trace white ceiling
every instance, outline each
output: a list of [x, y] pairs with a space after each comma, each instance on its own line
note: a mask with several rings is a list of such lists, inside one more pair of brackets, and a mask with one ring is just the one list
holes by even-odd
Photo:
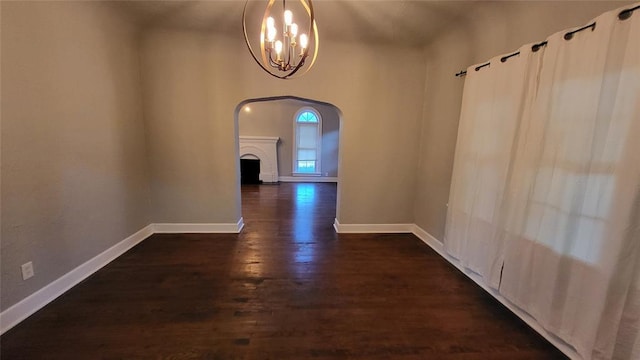
[[[424, 44], [448, 28], [466, 20], [480, 6], [485, 6], [487, 2], [473, 1], [378, 0], [315, 0], [313, 3], [320, 36], [326, 39], [368, 42], [392, 43], [408, 45]], [[144, 26], [157, 26], [241, 34], [242, 29], [241, 20], [245, 0], [216, 0], [202, 1], [172, 0], [170, 1], [135, 1], [117, 2], [119, 6], [132, 15]], [[263, 5], [254, 3], [250, 6]]]

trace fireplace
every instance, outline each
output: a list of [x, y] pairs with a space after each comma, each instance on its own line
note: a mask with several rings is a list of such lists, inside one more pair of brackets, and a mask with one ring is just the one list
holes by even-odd
[[261, 183], [259, 175], [260, 175], [260, 159], [255, 159], [244, 158], [240, 160], [240, 164], [241, 184], [259, 184]]
[[277, 144], [280, 138], [276, 137], [252, 136], [239, 136], [239, 151], [240, 159], [255, 160], [259, 160], [259, 173], [258, 180], [267, 183], [277, 183], [279, 180], [277, 154]]

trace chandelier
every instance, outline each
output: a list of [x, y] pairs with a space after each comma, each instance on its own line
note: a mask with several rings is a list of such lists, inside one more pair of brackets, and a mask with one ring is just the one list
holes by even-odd
[[[260, 49], [259, 56], [254, 50], [251, 43], [246, 21], [250, 0], [246, 1], [242, 20], [245, 42], [253, 58], [263, 70], [275, 77], [286, 80], [296, 74], [300, 76], [306, 73], [314, 65], [318, 51], [319, 38], [311, 0], [291, 0], [288, 5], [286, 0], [282, 0], [281, 7], [277, 6], [278, 0], [268, 0], [260, 28], [260, 35], [259, 39]], [[298, 10], [296, 15], [303, 15], [302, 19], [295, 19], [298, 23], [294, 21], [294, 14], [293, 10]]]

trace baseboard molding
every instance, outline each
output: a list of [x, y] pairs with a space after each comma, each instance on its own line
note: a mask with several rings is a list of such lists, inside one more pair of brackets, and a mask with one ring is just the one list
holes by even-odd
[[63, 294], [70, 289], [139, 243], [156, 233], [240, 233], [244, 226], [243, 218], [240, 218], [237, 223], [207, 224], [156, 224], [150, 224], [91, 259], [12, 306], [0, 313], [0, 335], [4, 333]]
[[0, 313], [0, 335], [4, 333], [76, 285], [127, 251], [153, 234], [152, 227], [153, 226], [149, 225], [116, 244], [57, 279], [11, 307]]
[[279, 176], [279, 178], [278, 178], [280, 182], [338, 182], [338, 178], [336, 177], [311, 176]]
[[244, 226], [243, 218], [242, 218], [236, 223], [157, 223], [151, 224], [154, 233], [240, 233]]
[[337, 233], [412, 233], [414, 225], [412, 224], [340, 224], [336, 217], [334, 221], [334, 228]]
[[421, 240], [429, 246], [440, 255], [446, 259], [450, 262], [448, 258], [449, 257], [445, 252], [443, 243], [430, 234], [426, 231], [417, 225], [413, 223], [412, 233]]
[[478, 275], [465, 269], [460, 262], [446, 253], [442, 242], [438, 240], [426, 231], [413, 223], [413, 234], [425, 243], [456, 268], [502, 304], [534, 330], [542, 336], [567, 356], [571, 359], [582, 359], [572, 346], [547, 331], [530, 315], [513, 304], [507, 299], [503, 297], [500, 293], [484, 284], [484, 283]]

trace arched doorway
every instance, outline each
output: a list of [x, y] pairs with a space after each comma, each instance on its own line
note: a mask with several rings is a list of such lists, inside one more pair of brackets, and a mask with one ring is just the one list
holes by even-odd
[[[235, 118], [237, 128], [238, 146], [237, 160], [241, 165], [240, 181], [249, 177], [241, 171], [251, 167], [242, 165], [252, 162], [259, 165], [258, 176], [261, 183], [268, 186], [284, 183], [334, 183], [339, 187], [340, 135], [342, 113], [337, 107], [328, 103], [291, 96], [249, 99], [242, 102], [236, 107]], [[240, 185], [240, 198], [244, 188]], [[241, 200], [241, 213], [244, 213]], [[312, 113], [316, 117], [308, 117]]]

